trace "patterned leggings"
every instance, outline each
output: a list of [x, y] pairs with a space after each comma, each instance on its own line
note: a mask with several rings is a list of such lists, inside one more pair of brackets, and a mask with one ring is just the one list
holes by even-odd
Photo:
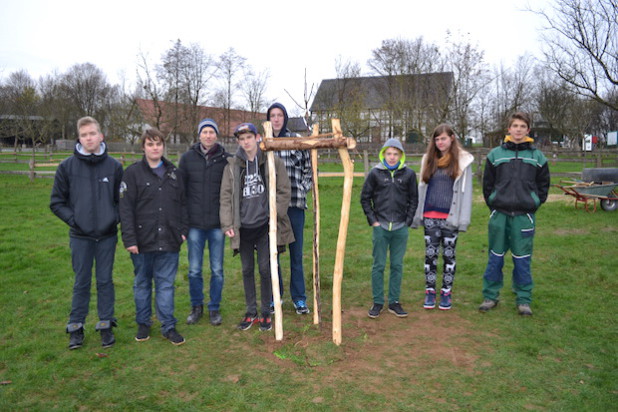
[[424, 268], [425, 274], [426, 288], [431, 288], [435, 289], [437, 278], [437, 265], [441, 245], [443, 249], [443, 262], [444, 260], [442, 289], [451, 289], [454, 280], [456, 268], [456, 246], [458, 235], [458, 230], [453, 230], [446, 227], [446, 219], [424, 218], [424, 227], [426, 250], [425, 263]]

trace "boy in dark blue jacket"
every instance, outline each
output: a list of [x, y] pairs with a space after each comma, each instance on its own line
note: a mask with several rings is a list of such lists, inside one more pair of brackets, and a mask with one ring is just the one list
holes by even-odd
[[95, 329], [100, 332], [103, 348], [114, 346], [115, 338], [111, 328], [117, 324], [114, 315], [115, 294], [112, 273], [117, 241], [118, 207], [118, 190], [123, 174], [122, 164], [108, 155], [99, 124], [93, 117], [83, 117], [77, 121], [78, 139], [73, 155], [62, 162], [57, 169], [51, 196], [50, 207], [53, 213], [66, 223], [70, 228], [70, 244], [73, 269], [75, 273], [71, 312], [66, 330], [70, 335], [69, 349], [76, 349], [82, 347], [84, 340], [84, 326], [89, 306], [93, 262], [96, 262], [97, 308], [99, 319]]
[[530, 268], [536, 220], [535, 212], [547, 198], [550, 182], [550, 174], [546, 158], [541, 151], [532, 146], [533, 140], [528, 135], [530, 128], [530, 119], [527, 113], [518, 112], [509, 117], [508, 134], [501, 146], [495, 148], [488, 154], [483, 177], [483, 194], [487, 205], [491, 211], [488, 230], [489, 240], [489, 257], [483, 280], [483, 292], [484, 300], [478, 309], [482, 312], [486, 312], [496, 307], [499, 300], [499, 294], [503, 284], [503, 273], [504, 255], [510, 248], [514, 265], [513, 272], [513, 289], [517, 295], [516, 302], [518, 313], [523, 316], [532, 316], [530, 307], [533, 284]]
[[372, 279], [373, 305], [367, 314], [371, 318], [377, 318], [382, 310], [385, 302], [384, 297], [384, 273], [387, 252], [390, 248], [390, 272], [388, 298], [388, 311], [399, 317], [405, 317], [409, 314], [404, 311], [399, 302], [402, 278], [403, 260], [407, 245], [408, 235], [408, 229], [412, 224], [418, 202], [418, 194], [416, 173], [405, 165], [405, 154], [401, 142], [396, 139], [388, 139], [379, 153], [380, 162], [369, 173], [364, 183], [361, 195], [361, 203], [369, 224], [373, 227], [373, 256]]

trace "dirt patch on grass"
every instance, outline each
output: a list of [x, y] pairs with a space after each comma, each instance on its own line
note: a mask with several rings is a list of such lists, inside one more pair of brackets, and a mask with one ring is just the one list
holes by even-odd
[[350, 308], [343, 313], [343, 341], [341, 346], [332, 345], [332, 331], [330, 322], [326, 322], [314, 333], [297, 334], [284, 332], [284, 342], [276, 342], [273, 337], [265, 337], [264, 341], [275, 362], [282, 368], [297, 368], [299, 374], [304, 373], [303, 365], [325, 373], [321, 385], [334, 386], [342, 382], [358, 385], [371, 381], [366, 390], [383, 395], [394, 394], [412, 384], [420, 384], [446, 374], [456, 376], [477, 374], [477, 362], [480, 352], [492, 349], [484, 342], [491, 342], [490, 333], [476, 331], [471, 322], [459, 316], [456, 310], [447, 311], [431, 310], [415, 310], [406, 318], [398, 318], [384, 310], [378, 319], [368, 319], [366, 308]]

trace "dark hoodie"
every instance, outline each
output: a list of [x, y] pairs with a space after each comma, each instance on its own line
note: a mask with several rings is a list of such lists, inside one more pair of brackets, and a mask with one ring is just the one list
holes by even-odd
[[[311, 189], [312, 181], [312, 173], [310, 156], [308, 150], [283, 150], [276, 153], [283, 161], [290, 181], [291, 189], [291, 200], [289, 206], [302, 209], [307, 209], [306, 198], [307, 192]], [[287, 129], [288, 118], [288, 114], [284, 106], [279, 103], [274, 103], [269, 108], [267, 112], [267, 120], [270, 120], [270, 114], [272, 109], [277, 108], [282, 109], [284, 116], [284, 121], [282, 128], [277, 137], [298, 137], [300, 136], [291, 132]]]

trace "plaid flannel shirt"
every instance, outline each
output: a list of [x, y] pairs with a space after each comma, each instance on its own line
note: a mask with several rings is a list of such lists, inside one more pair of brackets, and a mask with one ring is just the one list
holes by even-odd
[[[289, 206], [307, 210], [306, 196], [312, 185], [312, 172], [310, 154], [308, 150], [283, 150], [276, 153], [284, 162], [291, 186], [291, 200]], [[285, 137], [290, 137], [294, 136], [299, 137], [298, 135], [287, 132]]]

